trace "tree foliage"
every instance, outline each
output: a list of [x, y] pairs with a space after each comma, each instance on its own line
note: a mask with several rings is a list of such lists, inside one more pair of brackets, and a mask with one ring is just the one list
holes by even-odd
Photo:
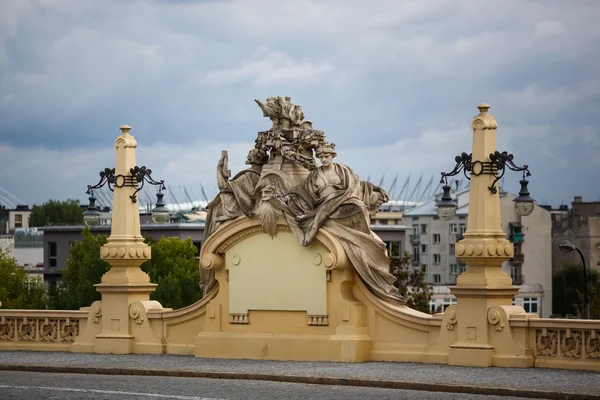
[[83, 219], [82, 212], [78, 200], [73, 200], [59, 201], [50, 199], [49, 201], [39, 206], [33, 206], [29, 219], [29, 226], [34, 227], [39, 227], [49, 225], [66, 225], [83, 224]]
[[199, 266], [197, 257], [198, 250], [190, 238], [183, 240], [174, 237], [170, 238], [162, 237], [159, 241], [147, 240], [151, 246], [152, 252], [152, 259], [141, 265], [141, 269], [149, 274], [151, 282], [158, 284], [157, 290], [151, 294], [151, 299], [159, 301], [165, 307], [177, 309], [193, 304], [202, 297], [202, 291], [199, 287]]
[[[553, 314], [563, 316], [572, 315], [583, 316], [584, 292], [584, 283], [583, 266], [580, 264], [566, 264], [560, 269], [556, 270], [553, 274]], [[590, 304], [590, 317], [593, 319], [600, 319], [600, 280], [598, 271], [588, 269], [587, 286], [588, 296]]]
[[429, 314], [429, 305], [433, 292], [432, 287], [425, 282], [425, 272], [423, 268], [412, 272], [409, 267], [410, 263], [410, 254], [405, 251], [402, 258], [391, 258], [390, 269], [397, 278], [395, 285], [399, 288], [400, 295], [407, 299], [406, 306]]
[[[198, 262], [196, 258], [197, 250], [191, 239], [183, 240], [176, 238], [162, 238], [158, 241], [147, 239], [152, 249], [152, 259], [142, 264], [141, 267], [150, 277], [151, 282], [158, 284], [157, 290], [151, 294], [151, 299], [159, 301], [164, 307], [179, 308], [192, 304], [201, 298], [202, 292], [199, 287], [199, 275]], [[107, 241], [106, 235], [92, 235], [89, 229], [85, 228], [82, 234], [82, 240], [72, 245], [66, 267], [63, 271], [63, 279], [60, 284], [49, 289], [50, 301], [50, 308], [57, 309], [76, 309], [89, 305], [102, 298], [93, 285], [101, 282], [102, 277], [110, 268], [110, 264], [100, 259], [100, 249]]]
[[47, 298], [43, 283], [39, 280], [35, 279], [30, 279], [29, 274], [24, 269], [17, 265], [16, 261], [0, 248], [0, 300], [3, 308], [14, 309], [45, 309], [47, 304]]
[[76, 242], [71, 246], [66, 268], [63, 271], [63, 282], [56, 287], [52, 287], [49, 291], [50, 301], [50, 308], [59, 309], [77, 309], [80, 307], [91, 305], [95, 300], [100, 300], [101, 296], [93, 285], [100, 283], [102, 275], [110, 269], [110, 264], [104, 261], [100, 257], [100, 249], [107, 241], [107, 235], [93, 235], [87, 226], [82, 233], [82, 240]]

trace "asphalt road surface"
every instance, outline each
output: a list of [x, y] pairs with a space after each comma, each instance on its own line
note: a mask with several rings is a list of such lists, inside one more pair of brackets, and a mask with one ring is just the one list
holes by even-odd
[[259, 381], [193, 378], [100, 375], [42, 373], [15, 371], [0, 371], [0, 400], [17, 399], [129, 399], [133, 400], [170, 399], [193, 400], [246, 400], [250, 399], [297, 400], [313, 399], [324, 400], [333, 399], [354, 400], [375, 399], [380, 400], [395, 399], [441, 399], [496, 400], [518, 399], [513, 397], [507, 397], [389, 389], [301, 384]]

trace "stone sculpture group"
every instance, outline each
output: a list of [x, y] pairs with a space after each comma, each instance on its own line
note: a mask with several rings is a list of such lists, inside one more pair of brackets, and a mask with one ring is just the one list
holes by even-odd
[[[389, 271], [389, 260], [384, 242], [369, 229], [370, 218], [389, 198], [385, 190], [369, 182], [362, 181], [348, 166], [332, 162], [336, 156], [335, 143], [328, 143], [323, 132], [313, 129], [311, 121], [305, 120], [301, 106], [292, 104], [290, 97], [269, 97], [265, 103], [255, 100], [263, 111], [265, 117], [269, 117], [273, 124], [270, 130], [259, 132], [254, 147], [249, 152], [246, 162], [250, 167], [232, 177], [228, 167], [228, 156], [225, 150], [217, 165], [217, 181], [220, 192], [209, 204], [204, 236], [204, 240], [228, 222], [240, 217], [258, 218], [264, 232], [272, 237], [276, 235], [278, 221], [283, 218], [301, 246], [309, 246], [320, 228], [339, 238], [348, 257], [361, 279], [373, 294], [386, 301], [401, 305], [405, 302], [394, 285], [396, 279]], [[201, 268], [201, 284], [206, 294], [216, 285], [214, 271]], [[322, 166], [317, 166], [313, 153], [320, 161]]]

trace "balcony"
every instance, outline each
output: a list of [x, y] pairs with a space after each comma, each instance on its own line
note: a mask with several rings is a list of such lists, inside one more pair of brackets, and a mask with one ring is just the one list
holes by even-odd
[[60, 268], [58, 267], [44, 267], [43, 270], [44, 275], [62, 275], [62, 272]]
[[524, 254], [522, 253], [516, 253], [518, 254], [514, 254], [513, 258], [511, 258], [511, 262], [513, 263], [517, 263], [519, 264], [524, 262]]
[[412, 244], [420, 244], [420, 235], [416, 235], [412, 234], [408, 236], [411, 243]]
[[519, 271], [511, 271], [511, 277], [513, 281], [513, 284], [518, 285], [520, 285], [524, 283], [524, 275]]
[[413, 259], [411, 262], [412, 266], [420, 266], [420, 260], [418, 259]]
[[524, 234], [521, 232], [516, 232], [512, 233], [512, 242], [515, 243], [522, 243], [524, 238]]

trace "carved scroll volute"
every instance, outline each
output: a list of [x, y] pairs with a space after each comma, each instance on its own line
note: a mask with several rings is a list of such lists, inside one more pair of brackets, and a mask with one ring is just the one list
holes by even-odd
[[507, 318], [505, 310], [501, 307], [497, 306], [492, 306], [488, 311], [488, 322], [494, 326], [495, 331], [501, 331], [504, 329]]
[[221, 254], [207, 253], [202, 256], [200, 262], [202, 268], [210, 270], [217, 270], [223, 267], [224, 263], [224, 258]]
[[91, 319], [93, 323], [99, 323], [100, 319], [102, 315], [102, 305], [101, 301], [96, 301], [91, 305], [90, 309], [90, 313]]
[[144, 306], [141, 301], [137, 301], [133, 303], [130, 306], [129, 312], [130, 318], [134, 320], [136, 324], [142, 324], [146, 318], [146, 310]]
[[458, 308], [454, 305], [453, 305], [446, 308], [444, 317], [446, 318], [446, 323], [445, 328], [450, 331], [456, 330], [455, 329], [455, 327], [458, 321], [458, 317], [456, 312]]

